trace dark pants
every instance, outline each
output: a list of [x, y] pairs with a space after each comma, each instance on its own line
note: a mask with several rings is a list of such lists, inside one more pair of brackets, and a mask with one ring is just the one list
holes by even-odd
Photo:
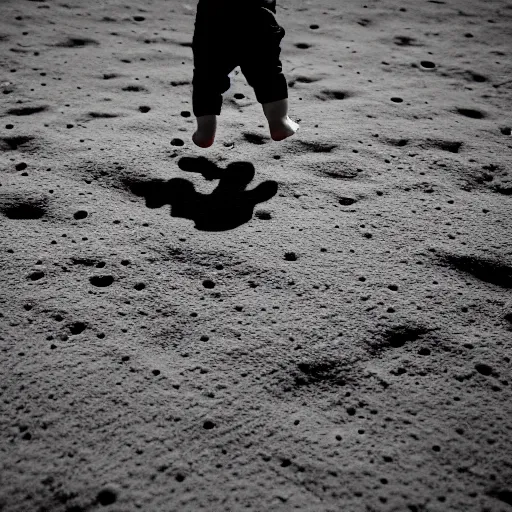
[[207, 115], [219, 115], [222, 107], [222, 96], [230, 87], [229, 73], [239, 65], [247, 81], [254, 90], [258, 103], [266, 103], [288, 98], [287, 83], [282, 71], [280, 40], [285, 36], [285, 29], [278, 24], [275, 17], [275, 0], [199, 0], [195, 22], [195, 27], [192, 46], [194, 60], [193, 83], [193, 112], [196, 117]]

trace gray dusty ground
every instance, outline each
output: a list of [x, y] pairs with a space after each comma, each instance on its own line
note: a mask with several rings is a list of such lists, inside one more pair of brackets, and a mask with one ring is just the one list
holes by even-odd
[[504, 1], [279, 0], [277, 18], [286, 31], [282, 47], [283, 68], [289, 82], [290, 117], [302, 125], [297, 135], [279, 143], [271, 141], [261, 107], [238, 69], [226, 94], [215, 145], [204, 151], [191, 143], [196, 118], [191, 114], [192, 38], [196, 5], [163, 0], [61, 1], [1, 0], [0, 11], [1, 104], [0, 109], [1, 314], [0, 323], [0, 510], [8, 512], [171, 511], [289, 511], [506, 512], [512, 510], [512, 454], [511, 355], [512, 337], [511, 4]]

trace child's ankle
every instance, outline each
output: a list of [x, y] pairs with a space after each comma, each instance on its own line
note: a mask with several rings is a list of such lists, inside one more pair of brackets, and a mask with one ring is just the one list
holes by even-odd
[[287, 98], [276, 101], [262, 104], [264, 113], [270, 125], [277, 125], [285, 123], [287, 119], [288, 115], [288, 102]]
[[214, 124], [216, 121], [216, 115], [203, 115], [205, 116], [200, 116], [196, 117], [197, 122], [198, 126], [206, 126]]

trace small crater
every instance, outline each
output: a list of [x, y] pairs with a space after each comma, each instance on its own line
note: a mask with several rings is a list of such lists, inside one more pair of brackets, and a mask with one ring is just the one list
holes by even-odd
[[352, 169], [347, 167], [345, 163], [339, 162], [323, 162], [319, 170], [319, 174], [326, 176], [333, 179], [342, 180], [353, 179], [357, 177], [361, 169]]
[[134, 21], [141, 22], [145, 20], [145, 17], [137, 15], [135, 16], [133, 16]]
[[0, 202], [0, 212], [4, 214], [7, 218], [21, 220], [38, 219], [43, 217], [47, 212], [47, 201], [43, 199], [39, 200], [15, 200], [5, 203]]
[[458, 153], [463, 144], [462, 142], [455, 141], [451, 141], [436, 139], [426, 139], [426, 141], [420, 144], [420, 147], [427, 149], [437, 149], [453, 153]]
[[462, 108], [457, 108], [456, 111], [459, 114], [466, 117], [474, 119], [482, 119], [486, 117], [485, 113], [479, 110], [474, 109]]
[[152, 109], [148, 106], [139, 106], [139, 111], [142, 113], [147, 113]]
[[297, 364], [298, 369], [303, 374], [295, 377], [295, 384], [301, 386], [321, 382], [325, 382], [330, 384], [342, 386], [346, 384], [346, 380], [343, 375], [341, 362], [333, 360], [320, 360], [318, 361], [304, 361]]
[[99, 491], [96, 498], [99, 503], [103, 506], [111, 505], [116, 502], [118, 498], [119, 492], [116, 486], [110, 485], [106, 485], [103, 489]]
[[99, 42], [95, 40], [90, 38], [74, 37], [69, 37], [60, 43], [59, 43], [54, 46], [61, 47], [70, 48], [74, 48], [90, 46], [99, 46]]
[[467, 255], [443, 254], [445, 255], [439, 255], [440, 261], [462, 272], [470, 274], [482, 281], [497, 285], [503, 288], [512, 288], [512, 266], [504, 262], [475, 256]]
[[295, 46], [296, 48], [303, 49], [307, 49], [311, 47], [313, 45], [306, 43], [296, 43]]
[[512, 491], [511, 489], [501, 488], [496, 488], [498, 489], [493, 489], [487, 492], [488, 495], [511, 506], [512, 506]]
[[262, 135], [246, 132], [243, 135], [246, 141], [252, 144], [261, 145], [265, 144], [265, 139]]
[[[332, 151], [337, 148], [336, 144], [316, 142], [311, 142], [302, 140], [297, 142], [309, 152], [318, 153], [328, 153]], [[323, 168], [327, 168], [332, 165], [340, 166], [342, 162], [324, 162], [320, 164]]]
[[68, 326], [72, 335], [77, 335], [81, 333], [87, 328], [87, 324], [83, 322], [74, 322]]
[[287, 261], [295, 261], [297, 260], [297, 256], [295, 252], [286, 252], [284, 256], [284, 259]]
[[399, 97], [391, 97], [390, 100], [395, 103], [399, 103], [403, 102], [403, 99]]
[[129, 85], [122, 88], [123, 91], [132, 92], [141, 92], [146, 91], [148, 90], [144, 87], [139, 85]]
[[202, 282], [203, 287], [208, 288], [206, 289], [211, 289], [215, 287], [215, 284], [212, 280], [208, 279], [207, 279]]
[[257, 210], [255, 213], [255, 217], [261, 220], [268, 220], [272, 219], [271, 213], [266, 210]]
[[37, 113], [44, 112], [48, 110], [48, 106], [44, 105], [42, 106], [31, 106], [33, 107], [28, 106], [19, 108], [13, 108], [7, 111], [7, 114], [12, 115], [19, 116], [23, 116], [32, 115]]
[[358, 200], [348, 197], [342, 197], [338, 199], [339, 204], [346, 206], [348, 206], [353, 204]]
[[98, 276], [91, 276], [89, 279], [90, 283], [94, 286], [99, 287], [107, 287], [113, 284], [114, 280], [114, 277], [110, 275], [100, 275]]
[[406, 344], [417, 340], [422, 336], [428, 333], [432, 329], [428, 329], [421, 326], [417, 326], [410, 324], [400, 325], [392, 327], [383, 333], [383, 337], [385, 344], [375, 348], [384, 348], [386, 344], [391, 347], [396, 348], [400, 348]]
[[487, 364], [483, 363], [478, 363], [473, 367], [481, 374], [485, 376], [489, 376], [491, 375], [493, 371], [492, 367]]
[[422, 46], [422, 44], [418, 42], [419, 41], [415, 38], [410, 36], [395, 36], [393, 41], [395, 45], [402, 46]]
[[473, 81], [480, 83], [486, 82], [487, 81], [487, 77], [479, 73], [472, 71], [468, 71], [467, 74], [468, 77]]
[[34, 271], [27, 276], [29, 280], [35, 281], [43, 278], [45, 275], [43, 271]]
[[71, 258], [72, 264], [77, 265], [91, 266], [89, 267], [95, 266], [96, 260], [88, 258]]
[[89, 112], [88, 115], [91, 119], [108, 119], [115, 118], [119, 117], [119, 114], [103, 112]]
[[436, 65], [434, 62], [426, 60], [422, 60], [420, 63], [421, 67], [425, 69], [433, 69], [437, 66]]
[[298, 75], [295, 80], [300, 83], [304, 83], [308, 84], [309, 83], [313, 83], [319, 80], [319, 78], [316, 78], [308, 76], [302, 75]]
[[405, 139], [403, 138], [399, 139], [387, 138], [389, 139], [385, 139], [385, 142], [393, 146], [398, 147], [402, 147], [406, 146], [409, 142], [409, 139]]
[[35, 137], [27, 136], [14, 136], [12, 137], [2, 137], [0, 140], [0, 149], [5, 150], [9, 150], [28, 149], [23, 147], [33, 140]]
[[209, 430], [209, 429], [213, 429], [215, 427], [215, 423], [214, 422], [210, 420], [205, 420], [203, 424], [203, 428]]
[[144, 289], [146, 287], [144, 283], [140, 282], [134, 285], [134, 289], [138, 291], [140, 291]]
[[355, 93], [351, 91], [335, 89], [325, 89], [316, 97], [322, 101], [337, 100], [344, 100], [351, 97], [355, 96]]
[[88, 216], [88, 212], [84, 210], [80, 210], [76, 212], [75, 212], [73, 216], [76, 220], [80, 220], [85, 218]]

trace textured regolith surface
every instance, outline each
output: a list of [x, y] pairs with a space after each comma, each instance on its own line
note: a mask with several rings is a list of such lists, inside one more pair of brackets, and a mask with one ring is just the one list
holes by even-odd
[[506, 512], [512, 510], [512, 407], [511, 403], [512, 289], [511, 52], [512, 10], [506, 1], [279, 0], [276, 18], [286, 31], [281, 56], [289, 87], [290, 117], [301, 125], [297, 135], [278, 143], [271, 140], [261, 106], [237, 68], [225, 97], [215, 144], [204, 151], [191, 143], [196, 121], [191, 112], [192, 48], [195, 2], [113, 0], [109, 2], [2, 0], [0, 8], [0, 273], [0, 510], [5, 512], [180, 511]]

